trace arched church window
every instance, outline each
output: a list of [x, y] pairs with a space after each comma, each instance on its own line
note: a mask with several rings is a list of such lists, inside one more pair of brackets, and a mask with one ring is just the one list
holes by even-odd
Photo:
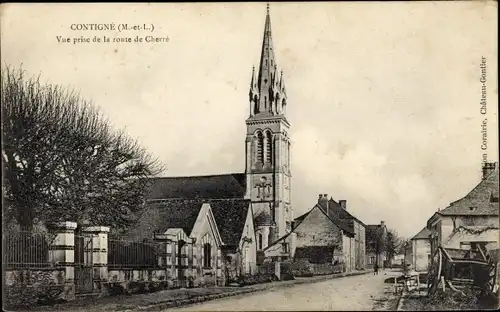
[[257, 136], [257, 162], [261, 162], [261, 164], [264, 160], [264, 138], [262, 133], [258, 131]]
[[262, 243], [263, 245], [263, 237], [261, 233], [259, 233], [258, 236], [258, 249], [262, 249], [263, 248]]
[[266, 144], [267, 142], [266, 150], [267, 148], [266, 162], [270, 164], [273, 162], [273, 156], [272, 158], [273, 152], [272, 148], [273, 144], [272, 135], [270, 131], [267, 131], [266, 134]]

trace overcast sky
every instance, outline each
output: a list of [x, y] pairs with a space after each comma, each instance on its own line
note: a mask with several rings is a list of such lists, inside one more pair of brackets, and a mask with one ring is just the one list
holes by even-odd
[[[417, 233], [434, 212], [465, 195], [481, 180], [481, 122], [488, 118], [488, 159], [498, 161], [497, 86], [497, 3], [491, 2], [347, 3], [287, 3], [271, 4], [271, 21], [277, 64], [284, 72], [288, 96], [288, 118], [292, 125], [292, 200], [296, 217], [312, 207], [320, 193], [327, 193], [335, 199], [346, 199], [349, 211], [367, 224], [378, 223], [383, 220], [402, 235], [411, 236]], [[123, 128], [166, 165], [164, 176], [214, 174], [244, 171], [245, 120], [249, 113], [248, 95], [252, 66], [259, 63], [266, 8], [265, 3], [210, 4], [18, 4], [2, 5], [1, 28], [1, 61], [17, 67], [21, 66], [31, 75], [41, 74], [44, 81], [72, 86], [101, 108], [117, 128]], [[168, 43], [64, 44], [57, 42], [57, 35], [68, 37], [83, 36], [131, 37], [151, 35], [170, 38]], [[69, 26], [76, 23], [154, 24], [155, 32], [72, 31]], [[481, 84], [479, 64], [482, 56], [487, 58], [488, 115], [480, 115]]]

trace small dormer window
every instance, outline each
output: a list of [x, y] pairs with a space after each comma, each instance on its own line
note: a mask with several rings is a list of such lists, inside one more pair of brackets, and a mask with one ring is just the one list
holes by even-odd
[[494, 193], [496, 192], [491, 192], [490, 201], [490, 202], [497, 203], [499, 202], [499, 194], [498, 192]]
[[470, 205], [469, 210], [473, 212], [474, 211], [478, 208], [477, 207], [471, 206]]

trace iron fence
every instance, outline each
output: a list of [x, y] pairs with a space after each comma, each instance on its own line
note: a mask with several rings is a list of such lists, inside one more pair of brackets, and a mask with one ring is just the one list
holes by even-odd
[[49, 258], [49, 251], [54, 237], [48, 233], [40, 233], [28, 231], [18, 231], [14, 232], [3, 233], [3, 249], [4, 253], [3, 258], [4, 263], [7, 269], [15, 269], [30, 268], [30, 269], [51, 267], [52, 264]]
[[130, 241], [115, 239], [108, 239], [108, 268], [154, 268], [162, 266], [160, 260], [161, 255], [165, 253], [165, 248], [164, 244], [154, 242]]

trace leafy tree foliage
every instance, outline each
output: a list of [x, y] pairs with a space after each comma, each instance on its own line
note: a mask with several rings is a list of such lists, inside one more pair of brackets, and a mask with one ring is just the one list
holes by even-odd
[[385, 238], [385, 249], [387, 257], [387, 259], [393, 259], [394, 257], [398, 252], [398, 248], [403, 240], [398, 236], [397, 232], [393, 229], [388, 229]]
[[79, 96], [76, 92], [57, 85], [41, 84], [38, 78], [26, 77], [23, 71], [6, 66], [2, 68], [1, 76], [2, 134], [2, 149], [4, 218], [15, 221], [24, 228], [31, 228], [36, 221], [62, 221], [67, 220], [79, 222], [86, 220], [93, 224], [121, 227], [132, 224], [139, 216], [144, 208], [144, 201], [148, 187], [149, 178], [162, 170], [162, 166], [134, 141], [121, 131], [114, 131], [109, 123], [93, 105]]

